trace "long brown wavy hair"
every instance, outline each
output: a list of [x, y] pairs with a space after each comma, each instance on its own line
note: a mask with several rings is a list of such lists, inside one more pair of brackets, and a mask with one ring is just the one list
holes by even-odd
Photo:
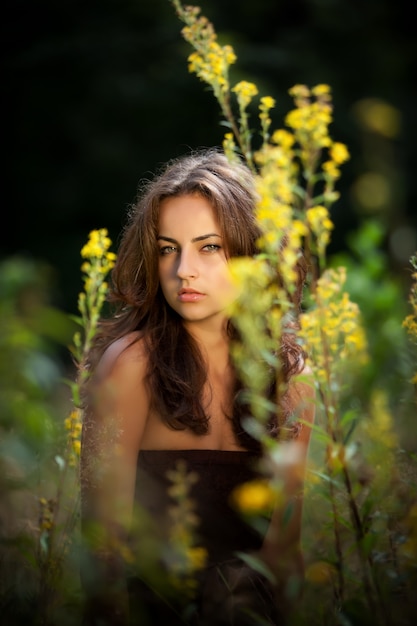
[[[197, 151], [169, 162], [154, 178], [141, 186], [136, 203], [130, 208], [126, 225], [121, 236], [116, 264], [112, 271], [108, 297], [112, 312], [111, 316], [101, 320], [93, 345], [83, 366], [91, 372], [81, 387], [84, 408], [88, 413], [89, 399], [89, 387], [94, 379], [94, 370], [105, 350], [111, 343], [133, 331], [139, 331], [148, 354], [147, 382], [153, 407], [170, 428], [177, 430], [188, 428], [196, 434], [203, 435], [208, 431], [209, 418], [202, 405], [203, 389], [207, 379], [206, 365], [197, 343], [186, 330], [179, 315], [167, 303], [159, 286], [157, 240], [160, 205], [165, 198], [190, 194], [198, 194], [210, 201], [218, 221], [228, 257], [253, 256], [258, 252], [257, 242], [261, 234], [253, 212], [257, 200], [253, 173], [241, 162], [231, 163], [219, 149], [212, 148]], [[304, 261], [300, 255], [296, 290], [291, 296], [294, 303], [295, 317], [282, 337], [282, 344], [276, 348], [281, 362], [281, 376], [285, 383], [302, 370], [304, 363], [304, 353], [296, 338], [297, 318], [306, 272]], [[248, 415], [248, 408], [242, 400], [243, 386], [236, 371], [232, 419], [236, 436], [241, 445], [248, 449], [255, 449], [259, 444], [242, 428], [242, 418]], [[286, 419], [290, 418], [287, 394], [283, 393], [278, 410], [272, 413], [269, 422], [269, 432], [277, 436], [283, 422], [277, 418], [278, 413]], [[276, 395], [276, 376], [270, 376], [269, 393], [272, 400]], [[238, 340], [238, 333], [230, 321], [227, 329], [231, 339]]]

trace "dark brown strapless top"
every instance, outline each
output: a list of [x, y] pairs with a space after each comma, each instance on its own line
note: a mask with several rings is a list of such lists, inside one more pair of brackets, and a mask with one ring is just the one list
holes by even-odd
[[[144, 532], [139, 533], [143, 545], [138, 546], [139, 564], [143, 569], [128, 578], [131, 624], [135, 626], [158, 626], [164, 624], [171, 626], [229, 626], [233, 624], [241, 626], [253, 626], [258, 623], [274, 626], [283, 626], [284, 622], [278, 614], [273, 590], [268, 580], [239, 557], [239, 553], [254, 553], [260, 548], [269, 522], [268, 518], [258, 518], [256, 528], [244, 519], [233, 506], [232, 494], [237, 487], [262, 476], [257, 467], [259, 458], [254, 452], [204, 450], [142, 450], [138, 455], [135, 500], [147, 520]], [[169, 475], [180, 460], [184, 463], [187, 471], [195, 474], [198, 480], [190, 486], [189, 496], [195, 505], [194, 511], [199, 520], [194, 545], [206, 548], [208, 557], [204, 568], [195, 573], [195, 595], [191, 601], [182, 587], [165, 584], [159, 568], [157, 578], [149, 576], [144, 560], [155, 544], [161, 556], [162, 574], [167, 563], [162, 555], [171, 555], [170, 550], [166, 551], [173, 523], [170, 511], [175, 503], [169, 493], [173, 484]], [[254, 615], [263, 621], [254, 620]]]
[[195, 505], [195, 512], [199, 519], [197, 530], [197, 545], [204, 546], [208, 552], [209, 564], [218, 563], [233, 557], [239, 551], [250, 552], [260, 548], [267, 522], [256, 530], [243, 519], [231, 502], [231, 495], [238, 486], [260, 477], [260, 473], [257, 469], [258, 456], [250, 452], [242, 451], [204, 450], [148, 450], [139, 452], [138, 461], [136, 487], [136, 502], [148, 512], [159, 529], [161, 536], [169, 536], [170, 520], [168, 509], [174, 504], [167, 491], [173, 485], [167, 474], [171, 470], [175, 470], [178, 460], [185, 462], [187, 471], [194, 472], [198, 479], [190, 488], [190, 496]]

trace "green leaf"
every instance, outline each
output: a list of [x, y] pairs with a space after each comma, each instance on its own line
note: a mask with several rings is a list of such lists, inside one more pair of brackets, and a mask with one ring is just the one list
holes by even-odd
[[341, 426], [343, 427], [348, 425], [352, 422], [358, 418], [358, 413], [356, 409], [350, 409], [344, 413], [340, 421]]
[[377, 540], [377, 536], [376, 533], [369, 533], [362, 539], [361, 544], [362, 548], [367, 557], [369, 555], [373, 549], [376, 544]]
[[49, 552], [48, 551], [49, 543], [49, 534], [47, 531], [43, 531], [40, 536], [39, 543], [40, 543], [41, 551], [45, 553]]
[[54, 458], [54, 459], [58, 466], [61, 472], [62, 471], [65, 469], [65, 461], [60, 455], [56, 455]]
[[245, 553], [241, 552], [237, 552], [236, 555], [250, 567], [255, 571], [259, 573], [269, 580], [274, 585], [276, 581], [272, 572], [261, 559]]
[[340, 482], [324, 473], [316, 470], [310, 470], [313, 474], [317, 476], [327, 482], [330, 483], [339, 488], [341, 488], [342, 484]]

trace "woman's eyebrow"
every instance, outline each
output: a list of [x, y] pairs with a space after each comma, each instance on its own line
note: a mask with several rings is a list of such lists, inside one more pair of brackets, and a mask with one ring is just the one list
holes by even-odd
[[[215, 233], [209, 233], [193, 238], [191, 241], [192, 243], [202, 241], [209, 238], [214, 237], [221, 238], [221, 236]], [[172, 243], [176, 244], [178, 243], [175, 239], [162, 235], [158, 235], [157, 240], [163, 240]]]

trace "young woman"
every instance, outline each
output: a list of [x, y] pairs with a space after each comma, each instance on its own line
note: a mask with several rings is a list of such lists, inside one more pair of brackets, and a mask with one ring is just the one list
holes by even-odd
[[[85, 366], [91, 372], [83, 391], [85, 405], [81, 466], [83, 534], [88, 548], [81, 572], [87, 598], [85, 620], [87, 624], [155, 625], [164, 624], [230, 624], [283, 623], [287, 601], [287, 581], [303, 576], [300, 550], [301, 492], [314, 407], [312, 387], [292, 377], [305, 371], [304, 354], [291, 327], [284, 337], [278, 348], [287, 389], [269, 422], [270, 433], [279, 438], [278, 411], [291, 421], [292, 441], [285, 443], [288, 461], [283, 480], [285, 496], [273, 512], [267, 532], [255, 529], [241, 517], [232, 503], [235, 489], [260, 475], [261, 446], [241, 425], [248, 412], [242, 398], [242, 384], [229, 355], [230, 341], [239, 337], [227, 315], [227, 306], [237, 297], [229, 270], [229, 258], [255, 255], [260, 233], [253, 214], [256, 198], [252, 173], [242, 164], [231, 164], [220, 151], [210, 148], [173, 161], [143, 189], [136, 205], [132, 208], [120, 244], [108, 299], [116, 306], [114, 316], [103, 320]], [[191, 602], [188, 590], [172, 583], [169, 547], [173, 526], [172, 476], [180, 459], [192, 477], [189, 497], [195, 508], [196, 542], [206, 553], [205, 567], [198, 569]], [[239, 553], [258, 557], [276, 577], [272, 580], [246, 565]], [[300, 259], [296, 301], [298, 307], [305, 273]], [[151, 565], [148, 556], [156, 550], [158, 555]], [[275, 395], [274, 380], [270, 384], [271, 399]]]

